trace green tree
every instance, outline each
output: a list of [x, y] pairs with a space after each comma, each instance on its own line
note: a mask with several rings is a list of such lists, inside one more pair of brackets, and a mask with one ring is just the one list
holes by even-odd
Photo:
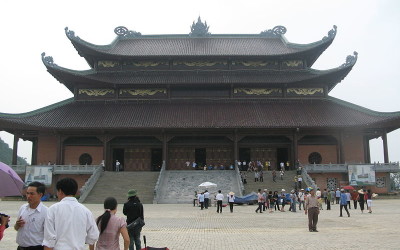
[[[0, 161], [6, 164], [11, 165], [12, 163], [12, 155], [13, 151], [9, 146], [7, 143], [5, 143], [0, 137]], [[18, 156], [17, 159], [17, 165], [28, 165], [26, 159]]]

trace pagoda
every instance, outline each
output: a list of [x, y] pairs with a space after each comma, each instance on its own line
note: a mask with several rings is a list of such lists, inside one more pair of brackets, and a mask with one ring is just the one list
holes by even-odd
[[51, 56], [42, 53], [42, 60], [48, 72], [73, 93], [74, 97], [31, 112], [20, 114], [10, 114], [0, 113], [0, 130], [6, 131], [20, 138], [33, 142], [32, 165], [49, 161], [59, 164], [98, 164], [104, 160], [106, 170], [113, 170], [116, 160], [122, 163], [124, 171], [142, 171], [157, 170], [164, 164], [167, 170], [188, 169], [187, 162], [196, 162], [197, 166], [210, 165], [234, 166], [238, 161], [258, 161], [270, 163], [270, 169], [277, 169], [281, 161], [293, 169], [296, 163], [308, 164], [333, 163], [370, 163], [369, 139], [383, 137], [385, 162], [389, 162], [386, 135], [400, 127], [400, 112], [386, 113], [373, 111], [330, 96], [329, 92], [346, 77], [357, 61], [357, 53], [347, 56], [342, 64], [328, 70], [319, 70], [311, 68], [321, 54], [332, 44], [337, 32], [336, 25], [319, 41], [308, 44], [299, 44], [288, 42], [284, 35], [287, 31], [285, 27], [279, 26], [254, 34], [210, 34], [208, 25], [199, 19], [191, 25], [190, 34], [156, 35], [145, 35], [122, 26], [115, 28], [116, 39], [107, 45], [95, 45], [77, 36], [72, 30], [65, 28], [65, 34], [81, 57], [89, 64], [89, 70], [73, 70], [57, 65]]

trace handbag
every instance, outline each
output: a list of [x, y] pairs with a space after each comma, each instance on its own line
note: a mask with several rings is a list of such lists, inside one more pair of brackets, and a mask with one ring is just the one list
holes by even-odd
[[127, 229], [129, 230], [134, 229], [142, 228], [145, 224], [144, 220], [140, 217], [138, 217], [138, 218], [134, 220], [134, 221], [127, 225]]

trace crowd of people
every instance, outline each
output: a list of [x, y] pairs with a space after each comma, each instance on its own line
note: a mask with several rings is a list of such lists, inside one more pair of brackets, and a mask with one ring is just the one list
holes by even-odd
[[[144, 221], [143, 205], [137, 195], [137, 191], [133, 189], [129, 190], [127, 196], [127, 201], [124, 205], [123, 209], [123, 213], [127, 218], [121, 218], [116, 216], [117, 208], [118, 204], [116, 199], [112, 197], [106, 198], [104, 202], [104, 213], [95, 220], [90, 210], [80, 203], [75, 197], [78, 190], [78, 184], [73, 178], [63, 178], [57, 182], [56, 186], [58, 202], [48, 207], [43, 204], [41, 200], [45, 192], [45, 185], [39, 182], [33, 182], [28, 185], [26, 192], [27, 203], [20, 206], [14, 228], [17, 232], [16, 241], [19, 250], [78, 249], [84, 249], [85, 245], [89, 245], [89, 249], [94, 250], [99, 250], [120, 249], [119, 242], [119, 237], [122, 236], [124, 244], [123, 249], [126, 250], [141, 249], [140, 235]], [[10, 220], [9, 216], [1, 214], [0, 237], [0, 241], [3, 236], [3, 232], [8, 226]]]

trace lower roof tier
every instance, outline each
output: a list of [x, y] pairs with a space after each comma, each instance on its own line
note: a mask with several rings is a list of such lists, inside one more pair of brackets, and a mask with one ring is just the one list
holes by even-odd
[[107, 129], [111, 130], [120, 129], [184, 129], [227, 128], [327, 128], [354, 128], [358, 127], [373, 128], [385, 128], [396, 129], [400, 127], [400, 112], [390, 113], [377, 112], [331, 97], [314, 99], [278, 99], [256, 100], [201, 100], [137, 101], [133, 102], [125, 101], [77, 101], [69, 99], [38, 110], [22, 114], [8, 114], [0, 113], [0, 130], [10, 131], [21, 130], [76, 130]]

